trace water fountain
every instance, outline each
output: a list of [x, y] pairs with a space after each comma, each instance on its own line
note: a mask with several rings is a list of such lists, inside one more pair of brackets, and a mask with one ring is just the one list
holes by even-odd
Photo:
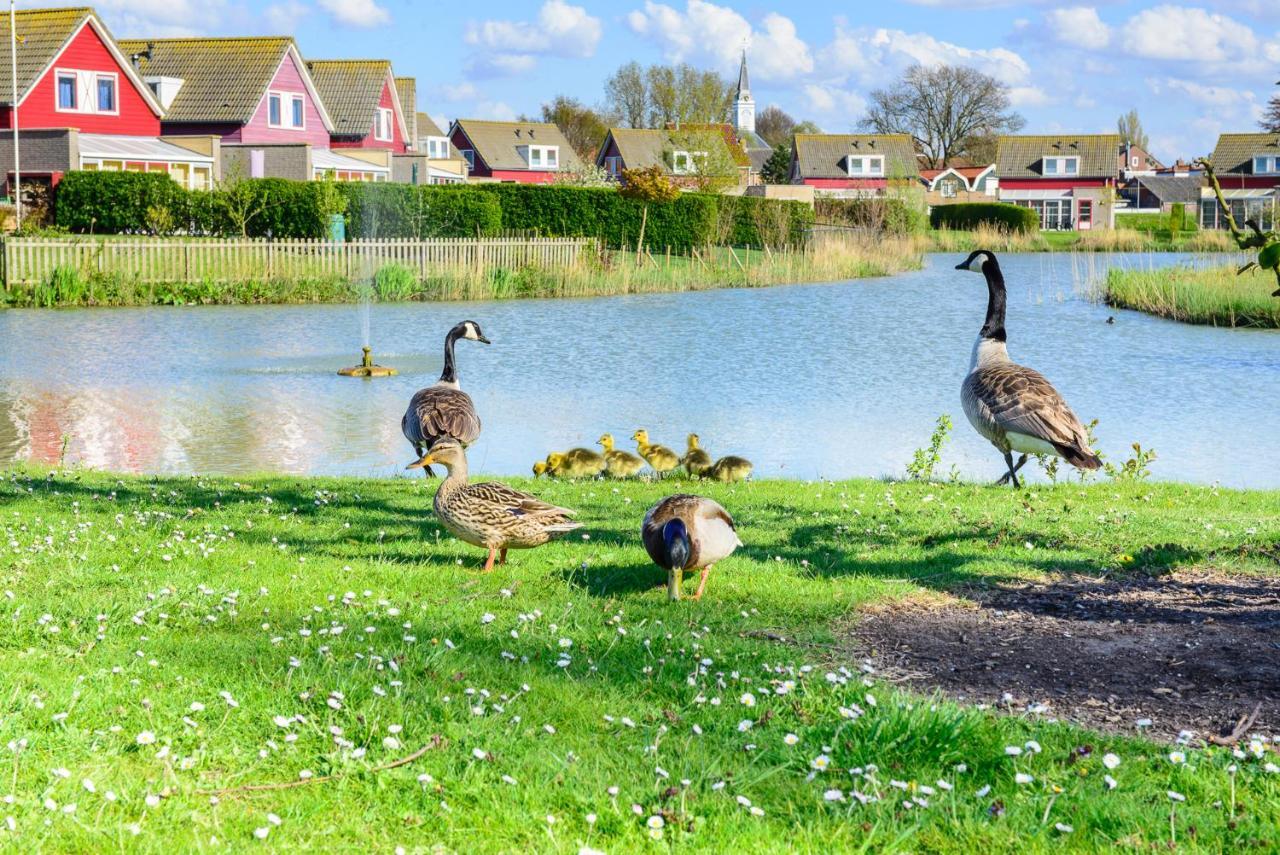
[[[340, 369], [337, 373], [342, 376], [361, 377], [365, 378], [395, 376], [399, 373], [397, 369], [373, 363], [370, 342], [370, 320], [371, 304], [374, 293], [374, 275], [363, 270], [355, 285], [355, 289], [360, 298], [360, 314], [363, 358], [359, 365]], [[335, 242], [343, 242], [345, 238], [340, 217], [330, 225]]]
[[380, 365], [373, 362], [370, 346], [366, 345], [362, 347], [363, 355], [361, 364], [341, 369], [337, 373], [342, 376], [363, 377], [367, 378], [376, 377], [394, 376], [398, 374], [398, 370], [394, 368]]

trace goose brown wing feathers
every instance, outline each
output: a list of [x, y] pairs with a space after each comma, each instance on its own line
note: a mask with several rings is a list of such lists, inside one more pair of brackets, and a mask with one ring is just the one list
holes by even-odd
[[431, 386], [418, 391], [411, 400], [402, 423], [403, 432], [410, 442], [429, 446], [442, 437], [452, 437], [464, 445], [472, 443], [480, 436], [481, 423], [471, 398], [463, 391], [442, 386]]
[[1070, 456], [1092, 456], [1085, 428], [1060, 394], [1044, 376], [1033, 369], [1011, 363], [980, 368], [971, 387], [976, 397], [988, 408], [991, 417], [1002, 431], [1019, 433], [1043, 440]]

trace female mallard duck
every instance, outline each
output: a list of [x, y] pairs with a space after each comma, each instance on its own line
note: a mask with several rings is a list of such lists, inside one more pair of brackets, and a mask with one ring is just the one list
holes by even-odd
[[631, 438], [637, 443], [638, 453], [660, 477], [673, 470], [679, 465], [680, 459], [671, 449], [663, 445], [650, 443], [647, 430], [643, 429], [637, 429]]
[[693, 495], [681, 494], [665, 498], [649, 509], [644, 519], [641, 534], [646, 551], [654, 562], [668, 571], [668, 597], [674, 600], [679, 600], [684, 570], [695, 569], [702, 571], [693, 600], [701, 598], [711, 569], [716, 563], [728, 557], [741, 543], [733, 520], [724, 508], [713, 500]]
[[[1101, 459], [1090, 449], [1087, 431], [1059, 393], [1042, 374], [1012, 361], [1007, 354], [1005, 325], [1006, 291], [1003, 276], [994, 254], [985, 250], [977, 250], [955, 269], [984, 273], [989, 293], [986, 319], [973, 348], [969, 372], [962, 385], [962, 405], [970, 424], [1003, 454], [1008, 471], [996, 483], [1010, 482], [1014, 488], [1021, 486], [1016, 474], [1026, 461], [1029, 453], [1060, 456], [1077, 468], [1093, 470], [1101, 467]], [[1015, 466], [1012, 451], [1020, 451], [1021, 457]]]
[[612, 477], [623, 478], [635, 476], [644, 467], [644, 460], [628, 452], [615, 449], [615, 440], [611, 434], [605, 432], [597, 442], [603, 448], [607, 474]]
[[565, 452], [552, 452], [546, 459], [546, 468], [552, 477], [570, 479], [595, 477], [604, 471], [606, 463], [602, 456], [588, 449], [582, 448], [575, 448]]
[[714, 480], [727, 483], [744, 480], [749, 477], [753, 470], [753, 464], [748, 460], [739, 456], [729, 455], [721, 458], [711, 465], [704, 474], [704, 477]]
[[687, 438], [687, 448], [686, 453], [681, 462], [688, 474], [694, 477], [702, 477], [711, 466], [712, 461], [708, 453], [699, 446], [700, 437], [695, 433], [690, 433]]
[[408, 467], [413, 468], [438, 463], [446, 468], [448, 475], [435, 494], [433, 507], [443, 526], [462, 541], [488, 549], [484, 572], [492, 571], [496, 554], [500, 563], [505, 564], [507, 550], [531, 548], [544, 544], [556, 536], [580, 528], [582, 524], [569, 519], [577, 512], [540, 501], [535, 497], [495, 482], [469, 484], [465, 449], [455, 439], [445, 438], [438, 441], [422, 459]]
[[[434, 385], [422, 389], [414, 394], [402, 419], [402, 432], [411, 444], [420, 460], [437, 442], [446, 437], [454, 438], [465, 447], [476, 441], [481, 431], [481, 423], [470, 396], [460, 390], [456, 371], [454, 350], [455, 342], [461, 338], [489, 344], [489, 340], [485, 337], [476, 323], [468, 320], [455, 325], [446, 336], [445, 343], [444, 366], [440, 378]], [[425, 475], [431, 478], [434, 474], [428, 465], [422, 465]]]

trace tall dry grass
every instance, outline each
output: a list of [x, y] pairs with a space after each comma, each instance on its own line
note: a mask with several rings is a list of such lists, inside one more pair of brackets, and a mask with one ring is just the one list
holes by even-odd
[[1131, 229], [1098, 229], [1080, 232], [1013, 233], [984, 224], [971, 231], [932, 230], [923, 236], [925, 251], [942, 252], [969, 252], [979, 248], [1007, 252], [1077, 251], [1088, 252], [1144, 252], [1148, 251], [1227, 252], [1234, 251], [1236, 247], [1227, 233], [1215, 230], [1181, 232], [1176, 239]]

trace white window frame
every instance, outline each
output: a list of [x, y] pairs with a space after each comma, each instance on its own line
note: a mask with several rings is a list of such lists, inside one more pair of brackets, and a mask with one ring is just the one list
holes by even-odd
[[[275, 129], [304, 131], [306, 127], [306, 120], [305, 97], [304, 93], [284, 90], [269, 90], [266, 97], [267, 101], [267, 119], [268, 127]], [[279, 122], [271, 122], [271, 102], [272, 98], [278, 98], [280, 103]], [[298, 125], [293, 124], [293, 106], [295, 102], [302, 102], [302, 123]]]
[[[120, 116], [120, 94], [119, 73], [67, 68], [55, 68], [54, 105], [55, 112], [95, 115]], [[100, 79], [108, 79], [112, 81], [115, 102], [113, 108], [108, 110], [100, 109], [98, 102], [98, 84]], [[74, 107], [63, 107], [60, 102], [60, 82], [68, 78], [75, 81], [75, 93], [76, 103]], [[83, 97], [87, 93], [89, 98]]]
[[605, 166], [606, 170], [611, 176], [618, 177], [622, 170], [622, 164], [623, 160], [621, 156], [617, 155], [605, 157]]
[[674, 150], [672, 154], [671, 170], [674, 175], [696, 175], [699, 171], [699, 161], [705, 162], [709, 155], [707, 151], [692, 151]]
[[[1042, 172], [1043, 177], [1079, 177], [1079, 156], [1046, 156], [1042, 158]], [[1049, 168], [1052, 163], [1054, 168]]]
[[378, 107], [375, 115], [374, 132], [375, 141], [390, 142], [394, 140], [394, 134], [392, 124], [394, 121], [394, 112], [392, 108], [388, 108]]
[[[1269, 175], [1280, 174], [1280, 155], [1263, 154], [1259, 154], [1252, 157], [1253, 170], [1253, 174], [1258, 175]], [[1269, 160], [1269, 168], [1266, 166]], [[1260, 164], [1263, 166], [1259, 169]]]
[[944, 198], [957, 198], [960, 182], [958, 178], [952, 176], [941, 179], [939, 182], [939, 187], [940, 195]]
[[[884, 177], [884, 155], [880, 154], [870, 155], [847, 155], [846, 160], [846, 171], [850, 178], [879, 178]], [[859, 165], [859, 170], [853, 169], [856, 161]]]
[[526, 162], [529, 168], [548, 171], [559, 170], [559, 146], [529, 145], [524, 147]]
[[449, 156], [449, 141], [448, 137], [442, 136], [429, 136], [427, 139], [427, 154], [429, 159], [447, 159]]
[[471, 171], [475, 169], [475, 153], [473, 149], [460, 149], [460, 155], [463, 157], [467, 164], [468, 171]]

